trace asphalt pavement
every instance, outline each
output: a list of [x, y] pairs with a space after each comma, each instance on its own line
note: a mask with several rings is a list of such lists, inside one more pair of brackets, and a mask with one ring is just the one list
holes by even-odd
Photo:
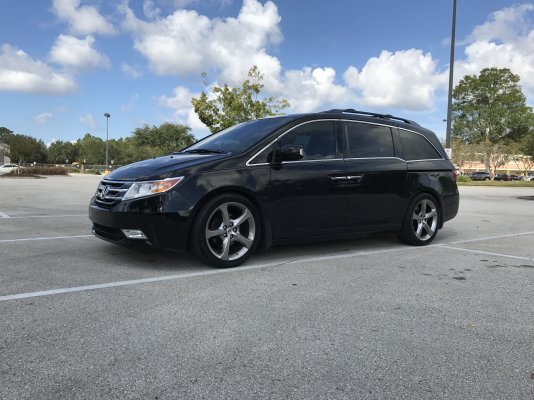
[[202, 265], [192, 256], [155, 251], [147, 247], [125, 248], [92, 237], [86, 208], [100, 178], [92, 175], [38, 179], [0, 178], [0, 399], [534, 399], [534, 202], [518, 198], [534, 195], [531, 188], [461, 187], [460, 214], [442, 228], [432, 246], [413, 247], [400, 244], [394, 235], [372, 235], [353, 240], [279, 247], [258, 254], [241, 267], [223, 271]]

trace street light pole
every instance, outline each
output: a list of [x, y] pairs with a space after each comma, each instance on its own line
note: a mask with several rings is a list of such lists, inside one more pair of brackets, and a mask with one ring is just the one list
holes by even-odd
[[453, 0], [453, 9], [452, 26], [451, 41], [450, 58], [449, 77], [448, 100], [447, 117], [446, 140], [446, 148], [451, 148], [451, 135], [452, 113], [452, 95], [453, 85], [454, 63], [455, 38], [456, 22], [456, 6], [457, 0]]
[[105, 113], [104, 115], [106, 118], [106, 137], [105, 156], [105, 170], [109, 169], [108, 168], [108, 128], [109, 124], [108, 124], [110, 116], [110, 114], [109, 113]]

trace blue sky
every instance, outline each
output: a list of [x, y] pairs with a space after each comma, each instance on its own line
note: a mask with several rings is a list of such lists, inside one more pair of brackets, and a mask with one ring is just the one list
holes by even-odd
[[[190, 125], [198, 138], [208, 133], [191, 110], [190, 98], [203, 90], [200, 73], [206, 71], [211, 82], [239, 85], [252, 65], [257, 64], [265, 75], [265, 93], [289, 99], [292, 113], [343, 107], [396, 114], [414, 119], [444, 137], [445, 124], [452, 0], [361, 1], [287, 0], [105, 0], [7, 0], [0, 14], [0, 126], [50, 142], [54, 140], [75, 140], [87, 132], [105, 138], [105, 112], [111, 113], [109, 129], [110, 138], [124, 137], [143, 124], [158, 125], [166, 121]], [[489, 66], [508, 67], [521, 76], [521, 83], [530, 105], [534, 104], [534, 4], [502, 0], [458, 0], [455, 80]]]

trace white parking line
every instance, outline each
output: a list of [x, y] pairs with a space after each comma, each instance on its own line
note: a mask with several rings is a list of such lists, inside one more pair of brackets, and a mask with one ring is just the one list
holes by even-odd
[[277, 262], [275, 263], [254, 265], [229, 269], [204, 271], [200, 272], [182, 274], [170, 275], [165, 276], [133, 280], [115, 282], [74, 287], [41, 291], [10, 295], [0, 296], [0, 301], [4, 301], [37, 297], [66, 293], [99, 289], [122, 286], [146, 283], [180, 279], [225, 273], [229, 273], [269, 267], [285, 264], [289, 262]]
[[7, 214], [0, 211], [0, 218], [9, 218], [11, 217]]
[[[361, 251], [323, 256], [294, 259], [263, 264], [259, 264], [233, 268], [231, 269], [218, 269], [214, 270], [157, 277], [97, 284], [66, 288], [62, 288], [49, 290], [0, 296], [0, 301], [5, 301], [46, 296], [65, 293], [84, 291], [155, 282], [182, 279], [194, 277], [237, 272], [277, 266], [318, 261], [322, 261], [360, 256], [388, 253], [400, 251], [417, 250], [422, 250], [430, 248], [440, 248], [484, 254], [526, 260], [532, 260], [532, 258], [522, 257], [504, 254], [486, 252], [477, 250], [466, 249], [450, 246], [450, 244], [458, 244], [471, 242], [527, 235], [532, 235], [534, 232], [519, 233], [469, 240], [452, 242], [419, 247], [400, 247], [392, 249], [385, 249], [370, 251]], [[95, 237], [92, 235], [78, 235], [72, 236], [20, 239], [0, 240], [0, 243], [4, 242], [21, 241], [61, 239]]]
[[517, 256], [505, 254], [489, 252], [478, 250], [469, 249], [461, 248], [445, 245], [439, 245], [439, 247], [467, 252], [484, 254], [486, 255], [490, 255], [508, 258], [520, 259], [522, 260], [533, 261], [533, 258]]
[[55, 240], [60, 239], [83, 238], [94, 237], [93, 235], [74, 235], [70, 236], [66, 236], [46, 237], [24, 238], [14, 239], [6, 239], [0, 240], [0, 243], [23, 242], [30, 241], [32, 241]]
[[451, 242], [447, 244], [462, 244], [480, 241], [508, 238], [522, 236], [530, 235], [534, 235], [534, 231], [528, 231], [530, 232], [525, 232], [510, 234], [496, 236], [473, 239], [457, 241]]

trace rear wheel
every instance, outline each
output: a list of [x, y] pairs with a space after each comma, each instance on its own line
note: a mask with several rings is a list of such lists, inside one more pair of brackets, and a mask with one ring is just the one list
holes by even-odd
[[193, 226], [193, 236], [191, 246], [193, 251], [200, 260], [210, 265], [221, 268], [235, 267], [246, 261], [256, 250], [258, 243], [260, 228], [260, 220], [254, 204], [244, 197], [237, 194], [225, 194], [213, 198], [206, 203], [199, 212]]
[[435, 199], [430, 195], [426, 194], [422, 194], [415, 197], [410, 204], [406, 213], [401, 230], [398, 234], [400, 240], [408, 244], [421, 246], [431, 243], [434, 239], [438, 231], [440, 216], [440, 210]]

